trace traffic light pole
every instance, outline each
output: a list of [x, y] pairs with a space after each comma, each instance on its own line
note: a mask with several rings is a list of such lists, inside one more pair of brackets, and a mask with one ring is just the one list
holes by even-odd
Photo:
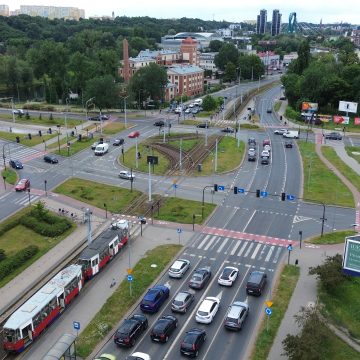
[[203, 188], [202, 195], [202, 210], [201, 214], [203, 220], [204, 217], [204, 202], [205, 190], [208, 188], [214, 188], [214, 186], [212, 185], [208, 185], [210, 186], [206, 186]]

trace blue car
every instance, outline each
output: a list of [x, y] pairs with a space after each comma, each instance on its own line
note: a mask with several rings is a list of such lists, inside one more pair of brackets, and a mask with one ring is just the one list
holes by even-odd
[[169, 296], [170, 290], [169, 292], [169, 288], [163, 285], [157, 285], [148, 290], [141, 302], [140, 307], [143, 312], [154, 313], [158, 311], [161, 306], [166, 300]]
[[15, 169], [23, 169], [23, 167], [22, 163], [18, 160], [10, 160], [9, 163], [10, 166]]

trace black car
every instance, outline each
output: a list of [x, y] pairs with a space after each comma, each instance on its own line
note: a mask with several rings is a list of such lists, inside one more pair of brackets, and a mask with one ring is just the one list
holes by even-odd
[[164, 121], [160, 120], [158, 122], [157, 120], [154, 124], [154, 126], [160, 126], [161, 127], [165, 125]]
[[234, 129], [230, 127], [225, 127], [227, 128], [223, 128], [221, 131], [221, 132], [228, 133], [233, 133], [236, 131]]
[[197, 127], [198, 128], [208, 128], [211, 126], [207, 123], [200, 123], [202, 124], [198, 124]]
[[256, 155], [255, 154], [251, 154], [251, 156], [249, 153], [248, 157], [248, 161], [251, 162], [255, 162], [256, 160]]
[[286, 141], [285, 144], [285, 148], [292, 148], [293, 147], [293, 143], [290, 141]]
[[267, 111], [267, 113], [272, 113], [272, 108], [268, 108]]
[[182, 354], [187, 355], [193, 357], [197, 357], [199, 353], [199, 351], [206, 339], [206, 331], [198, 328], [194, 328], [186, 332], [185, 338], [183, 340], [181, 344], [180, 351]]
[[148, 321], [145, 315], [139, 314], [134, 314], [129, 318], [125, 320], [115, 333], [114, 338], [114, 342], [118, 345], [128, 347], [134, 346], [136, 341], [140, 336], [148, 327]]
[[113, 143], [113, 146], [119, 146], [123, 144], [124, 144], [124, 139], [122, 138], [118, 138], [120, 139], [115, 139]]
[[58, 159], [56, 158], [57, 157], [51, 154], [48, 154], [43, 157], [45, 158], [43, 158], [45, 162], [49, 163], [54, 164], [58, 163]]
[[171, 304], [171, 310], [174, 312], [186, 313], [187, 309], [190, 307], [194, 300], [194, 294], [191, 293], [187, 291], [179, 291], [173, 300]]
[[250, 275], [250, 276], [246, 285], [246, 291], [248, 295], [251, 295], [260, 296], [266, 284], [267, 280], [267, 274], [263, 272], [259, 271], [253, 271]]
[[87, 118], [90, 120], [97, 121], [104, 120], [108, 120], [109, 118], [109, 116], [104, 114], [103, 113], [100, 117], [100, 115], [94, 116]]
[[178, 322], [177, 318], [171, 315], [165, 315], [161, 317], [155, 322], [155, 323], [151, 331], [150, 336], [153, 341], [160, 342], [168, 342], [169, 338], [169, 337], [177, 327], [178, 326]]
[[261, 159], [261, 164], [266, 165], [270, 164], [269, 163], [269, 157], [267, 156], [262, 156]]
[[248, 145], [251, 146], [255, 147], [256, 146], [256, 142], [255, 138], [248, 138]]
[[339, 133], [335, 132], [331, 132], [331, 133], [325, 135], [326, 140], [327, 139], [336, 140], [342, 140], [342, 135]]
[[23, 169], [23, 164], [18, 160], [10, 160], [9, 163], [10, 166], [15, 169]]
[[211, 276], [211, 271], [209, 267], [205, 267], [203, 268], [199, 268], [195, 270], [189, 282], [189, 287], [196, 289], [202, 289], [206, 284], [209, 280]]

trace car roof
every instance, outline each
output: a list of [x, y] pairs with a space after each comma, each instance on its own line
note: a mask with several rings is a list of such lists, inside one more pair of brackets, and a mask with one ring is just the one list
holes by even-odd
[[216, 302], [218, 302], [216, 298], [212, 297], [206, 297], [201, 304], [198, 310], [199, 311], [209, 312], [211, 308], [212, 305]]
[[182, 259], [177, 259], [173, 264], [171, 267], [173, 269], [180, 269], [184, 263], [189, 263], [188, 260]]
[[186, 297], [190, 294], [192, 293], [185, 291], [181, 291], [177, 293], [174, 299], [175, 300], [180, 301], [184, 301]]

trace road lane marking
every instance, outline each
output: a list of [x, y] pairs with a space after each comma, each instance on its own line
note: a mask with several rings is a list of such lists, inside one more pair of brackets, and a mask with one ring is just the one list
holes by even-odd
[[243, 229], [242, 232], [245, 232], [246, 230], [246, 229], [252, 220], [257, 211], [256, 209], [255, 209], [250, 217], [250, 218]]
[[254, 243], [252, 242], [244, 255], [244, 257], [247, 257], [249, 254], [254, 245]]
[[197, 248], [197, 249], [201, 249], [207, 240], [210, 236], [211, 235], [206, 235], [205, 237]]
[[245, 249], [248, 243], [249, 242], [245, 242], [239, 252], [237, 256], [241, 257], [243, 252], [244, 252]]
[[281, 248], [279, 247], [276, 252], [274, 259], [273, 258], [273, 263], [277, 263], [281, 250]]
[[211, 245], [214, 241], [216, 238], [217, 240], [217, 236], [212, 236], [212, 237], [205, 247], [204, 248], [203, 250], [206, 250], [204, 251], [208, 250]]
[[255, 249], [251, 257], [251, 259], [255, 259], [256, 256], [259, 250], [263, 244], [259, 243]]
[[217, 253], [220, 253], [226, 244], [228, 242], [229, 238], [225, 238], [224, 242], [223, 240], [217, 251]]
[[274, 250], [275, 246], [271, 246], [271, 247], [265, 259], [265, 262], [269, 262], [269, 260]]
[[237, 241], [230, 254], [230, 255], [234, 255], [237, 249], [240, 245], [242, 241], [240, 240], [238, 241]]

